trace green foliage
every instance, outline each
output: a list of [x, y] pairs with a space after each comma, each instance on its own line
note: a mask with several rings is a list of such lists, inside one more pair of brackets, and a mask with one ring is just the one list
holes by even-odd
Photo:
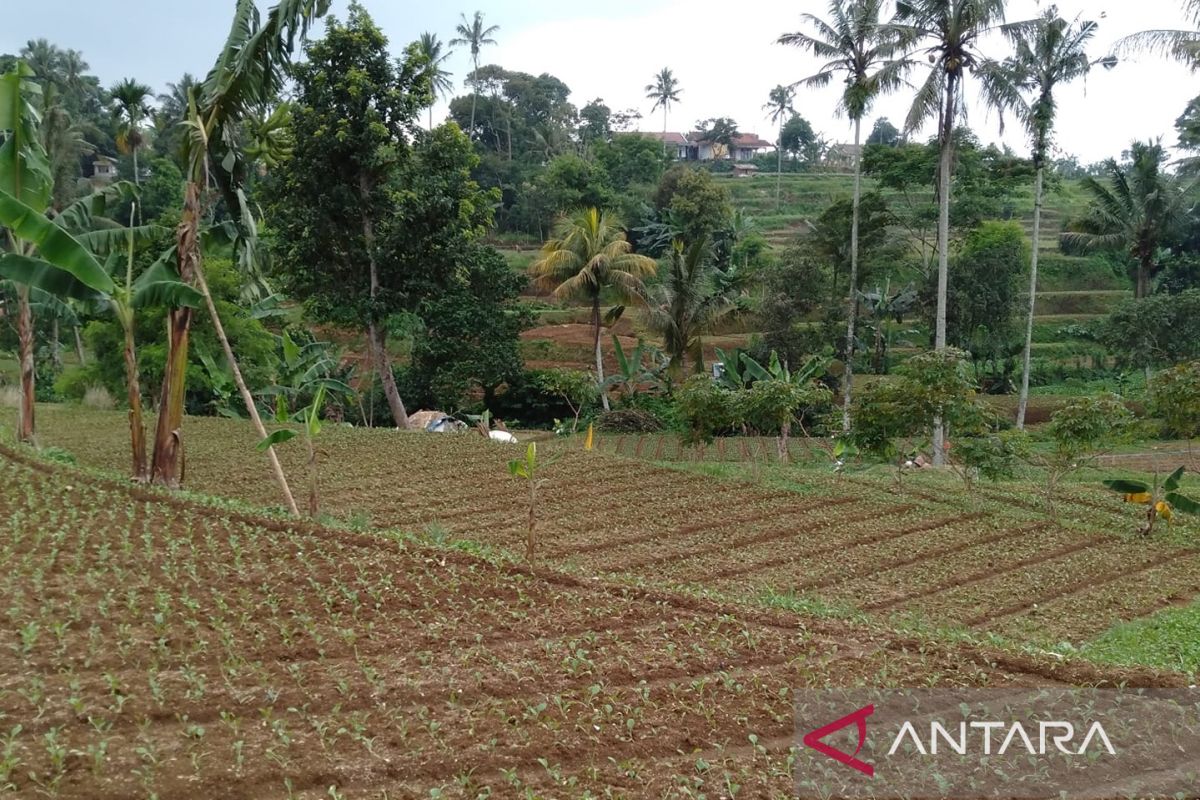
[[739, 418], [738, 398], [735, 392], [723, 387], [705, 375], [695, 375], [683, 383], [675, 393], [680, 419], [686, 426], [685, 440], [691, 443], [711, 442], [716, 434], [730, 429], [735, 426]]
[[1193, 361], [1158, 373], [1150, 380], [1149, 391], [1153, 413], [1164, 421], [1168, 435], [1190, 440], [1200, 436], [1200, 361]]
[[788, 380], [778, 379], [757, 380], [739, 399], [739, 415], [749, 427], [764, 434], [775, 434], [790, 430], [791, 425], [797, 413], [804, 407], [818, 404], [829, 393], [827, 389], [811, 385], [803, 386]]
[[526, 283], [525, 276], [512, 271], [493, 248], [473, 244], [466, 250], [444, 289], [424, 300], [417, 309], [422, 325], [415, 335], [408, 381], [414, 402], [434, 408], [455, 409], [468, 405], [476, 389], [482, 392], [485, 406], [489, 406], [498, 388], [519, 376], [523, 368], [519, 350], [519, 333], [532, 323], [532, 314], [517, 300]]
[[1097, 338], [1124, 363], [1139, 367], [1165, 366], [1200, 359], [1200, 289], [1192, 289], [1176, 295], [1158, 294], [1124, 303], [1105, 320], [1097, 332]]
[[655, 205], [660, 212], [669, 211], [674, 225], [685, 242], [694, 242], [710, 238], [714, 232], [727, 226], [732, 217], [732, 210], [729, 193], [723, 185], [718, 184], [709, 172], [680, 164], [668, 169], [659, 183], [654, 199]]
[[1119, 396], [1109, 394], [1076, 398], [1053, 414], [1046, 430], [1055, 447], [1057, 459], [1063, 463], [1076, 462], [1116, 443], [1128, 432], [1134, 417]]
[[[229, 261], [222, 259], [206, 259], [205, 270], [210, 290], [248, 386], [254, 391], [274, 384], [275, 338], [240, 302], [242, 279]], [[218, 408], [220, 378], [207, 372], [196, 353], [203, 353], [224, 362], [220, 345], [208, 315], [195, 315], [190, 336], [195, 357], [188, 365], [185, 404], [188, 414], [211, 414]], [[96, 359], [87, 365], [89, 373], [94, 370], [94, 381], [106, 389], [115, 397], [126, 397], [123, 352], [123, 328], [115, 318], [93, 320], [84, 328], [84, 338]], [[138, 311], [135, 338], [138, 354], [141, 385], [145, 392], [154, 392], [161, 384], [167, 351], [166, 316], [169, 308], [164, 305], [150, 305]], [[238, 407], [241, 401], [230, 387], [228, 395]]]
[[510, 424], [526, 428], [552, 428], [557, 421], [577, 419], [593, 412], [599, 403], [598, 388], [594, 377], [585, 372], [560, 368], [544, 370], [525, 370], [504, 386], [500, 387], [487, 406], [497, 418], [504, 419]]
[[649, 137], [635, 134], [618, 134], [610, 140], [596, 143], [593, 150], [593, 156], [596, 162], [603, 170], [612, 189], [617, 192], [625, 192], [635, 187], [657, 185], [670, 161], [660, 141]]

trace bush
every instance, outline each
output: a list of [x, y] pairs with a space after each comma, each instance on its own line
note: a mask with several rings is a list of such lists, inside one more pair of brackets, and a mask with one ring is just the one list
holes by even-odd
[[685, 440], [690, 443], [711, 442], [716, 434], [731, 430], [740, 418], [736, 393], [720, 386], [706, 375], [695, 375], [688, 379], [677, 391], [677, 405], [681, 419], [686, 426]]
[[1167, 435], [1189, 440], [1200, 436], [1200, 361], [1194, 361], [1159, 373], [1152, 378], [1149, 388], [1152, 413], [1163, 419]]

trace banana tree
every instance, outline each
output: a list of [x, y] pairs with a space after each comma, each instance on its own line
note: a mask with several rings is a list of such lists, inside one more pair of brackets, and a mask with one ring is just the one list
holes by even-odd
[[1151, 534], [1157, 520], [1161, 519], [1170, 525], [1176, 511], [1191, 514], [1200, 514], [1200, 502], [1179, 492], [1180, 485], [1186, 468], [1181, 466], [1160, 483], [1157, 472], [1151, 483], [1130, 480], [1116, 479], [1103, 481], [1106, 487], [1123, 495], [1125, 502], [1146, 506], [1145, 523], [1141, 533], [1147, 537]]
[[[618, 370], [616, 374], [606, 377], [603, 385], [605, 389], [615, 386], [620, 388], [622, 397], [627, 400], [635, 397], [643, 384], [648, 384], [654, 388], [660, 388], [670, 361], [662, 351], [655, 347], [648, 345], [641, 338], [631, 352], [626, 353], [617, 336], [612, 336]], [[648, 357], [649, 365], [644, 364]]]
[[[263, 18], [254, 0], [238, 0], [229, 34], [215, 64], [200, 89], [190, 95], [185, 145], [188, 165], [182, 218], [175, 234], [179, 277], [200, 290], [243, 400], [260, 439], [268, 438], [252, 396], [244, 381], [207, 286], [202, 268], [201, 223], [205, 216], [204, 188], [214, 182], [239, 225], [238, 261], [243, 263], [256, 252], [254, 234], [242, 189], [251, 168], [241, 137], [242, 123], [254, 117], [258, 110], [276, 101], [297, 39], [304, 39], [312, 23], [328, 11], [330, 0], [280, 0]], [[173, 487], [180, 484], [181, 429], [192, 309], [180, 308], [171, 313], [168, 320], [169, 341], [151, 469], [153, 481]], [[291, 513], [300, 515], [273, 446], [264, 448], [273, 473]]]
[[36, 102], [41, 92], [29, 67], [19, 60], [11, 70], [0, 77], [0, 185], [0, 225], [7, 230], [7, 246], [0, 254], [4, 275], [18, 285], [18, 331], [20, 362], [20, 397], [17, 436], [20, 441], [33, 443], [35, 432], [35, 374], [31, 288], [38, 275], [50, 270], [63, 273], [94, 291], [111, 292], [116, 287], [104, 267], [88, 249], [48, 217], [52, 198], [53, 180], [48, 157], [38, 135], [39, 116]]

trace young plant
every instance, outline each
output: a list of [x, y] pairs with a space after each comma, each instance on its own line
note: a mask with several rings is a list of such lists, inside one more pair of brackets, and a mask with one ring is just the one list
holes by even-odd
[[528, 515], [525, 560], [532, 565], [534, 559], [536, 526], [537, 520], [538, 489], [545, 483], [545, 479], [537, 477], [539, 473], [550, 465], [556, 459], [543, 463], [539, 463], [535, 443], [531, 442], [527, 447], [525, 455], [522, 459], [516, 459], [508, 461], [508, 468], [510, 475], [525, 480], [528, 488]]
[[319, 514], [319, 464], [315, 441], [323, 426], [321, 416], [326, 394], [326, 386], [320, 385], [317, 390], [310, 404], [296, 412], [289, 414], [281, 396], [277, 400], [276, 421], [282, 423], [300, 423], [300, 432], [292, 428], [279, 428], [257, 444], [258, 449], [262, 450], [281, 444], [294, 438], [302, 432], [304, 437], [308, 455], [307, 461], [309, 485], [308, 511], [311, 518], [316, 518]]
[[1104, 481], [1104, 485], [1109, 489], [1123, 494], [1126, 502], [1146, 506], [1145, 517], [1145, 524], [1141, 531], [1142, 535], [1149, 536], [1152, 532], [1156, 521], [1161, 519], [1169, 525], [1176, 511], [1191, 514], [1200, 514], [1200, 502], [1178, 492], [1185, 468], [1181, 466], [1160, 483], [1158, 474], [1155, 473], [1152, 483], [1120, 479], [1112, 479]]
[[1066, 476], [1089, 465], [1125, 436], [1133, 420], [1133, 416], [1118, 396], [1108, 395], [1078, 398], [1054, 413], [1047, 429], [1054, 447], [1047, 453], [1030, 452], [1029, 457], [1030, 462], [1045, 469], [1047, 475], [1044, 489], [1048, 504], [1052, 505], [1058, 487]]

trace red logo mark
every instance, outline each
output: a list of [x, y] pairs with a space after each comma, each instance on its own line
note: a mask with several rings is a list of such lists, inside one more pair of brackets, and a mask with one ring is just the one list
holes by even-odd
[[[874, 775], [874, 766], [856, 758], [866, 741], [866, 718], [874, 713], [875, 707], [871, 704], [827, 725], [810, 732], [803, 737], [803, 743], [829, 757], [870, 777]], [[852, 755], [834, 748], [822, 741], [825, 737], [848, 726], [853, 723], [857, 725], [859, 744]]]

